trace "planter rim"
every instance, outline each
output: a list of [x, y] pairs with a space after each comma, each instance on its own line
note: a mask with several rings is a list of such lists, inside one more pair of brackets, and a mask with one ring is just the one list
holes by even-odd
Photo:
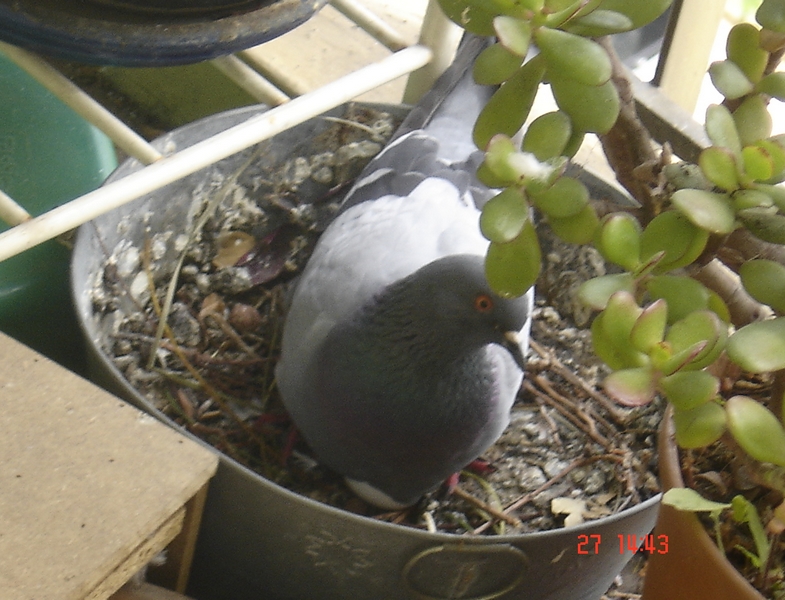
[[124, 66], [169, 66], [193, 63], [232, 53], [273, 39], [306, 21], [326, 4], [327, 0], [245, 0], [233, 9], [217, 13], [196, 9], [184, 12], [151, 12], [144, 9], [130, 10], [126, 4], [125, 9], [112, 8], [97, 2], [74, 2], [67, 0], [0, 0], [0, 39], [41, 53], [59, 58], [93, 64]]

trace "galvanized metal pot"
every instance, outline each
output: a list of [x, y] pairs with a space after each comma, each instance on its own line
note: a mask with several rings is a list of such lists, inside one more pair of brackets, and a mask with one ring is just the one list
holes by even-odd
[[[426, 532], [358, 516], [302, 497], [278, 486], [222, 455], [218, 474], [211, 484], [189, 591], [198, 600], [349, 599], [357, 600], [452, 599], [598, 600], [632, 554], [619, 552], [618, 535], [645, 537], [653, 527], [659, 507], [659, 495], [622, 513], [569, 529], [522, 535], [475, 537]], [[130, 228], [117, 228], [124, 216], [156, 211], [148, 226], [156, 229], [180, 222], [191, 201], [189, 190], [208, 175], [202, 171], [83, 226], [78, 235], [72, 263], [72, 290], [83, 328], [93, 353], [95, 380], [163, 420], [167, 419], [125, 380], [102, 349], [100, 327], [85, 287], [92, 274], [101, 270], [106, 248], [112, 248], [123, 237], [143, 236], [147, 227], [138, 217]], [[174, 144], [180, 149], [258, 113], [262, 107], [251, 107], [217, 115], [174, 131], [155, 142], [160, 149]], [[315, 119], [272, 139], [272, 149], [264, 156], [285, 156], [288, 145], [307, 143], [323, 120]], [[135, 161], [128, 161], [112, 176], [113, 180], [141, 167]], [[233, 156], [213, 168], [229, 169], [244, 159]], [[578, 552], [582, 536], [593, 536], [585, 554]], [[596, 555], [594, 540], [600, 541]]]

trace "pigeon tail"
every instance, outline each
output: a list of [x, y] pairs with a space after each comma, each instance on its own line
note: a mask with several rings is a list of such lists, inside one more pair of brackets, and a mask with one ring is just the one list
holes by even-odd
[[475, 60], [480, 53], [494, 42], [493, 38], [479, 36], [466, 33], [459, 46], [454, 60], [412, 110], [402, 124], [392, 141], [414, 130], [421, 129], [439, 142], [438, 157], [450, 163], [463, 161], [477, 150], [472, 137], [474, 123], [482, 110], [498, 86], [479, 85], [474, 80], [472, 71]]
[[373, 200], [387, 195], [408, 196], [426, 177], [440, 177], [453, 183], [467, 202], [481, 207], [493, 194], [476, 179], [475, 173], [484, 155], [475, 145], [472, 137], [474, 124], [481, 111], [498, 86], [478, 85], [473, 79], [472, 68], [476, 57], [493, 42], [492, 38], [466, 34], [459, 47], [454, 61], [409, 113], [385, 149], [373, 159], [347, 195], [341, 208], [342, 211], [368, 200]]

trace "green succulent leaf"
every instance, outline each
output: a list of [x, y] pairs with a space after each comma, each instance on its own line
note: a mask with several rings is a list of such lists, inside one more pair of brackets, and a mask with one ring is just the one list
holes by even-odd
[[640, 261], [641, 228], [638, 220], [627, 213], [618, 212], [610, 214], [603, 218], [595, 236], [594, 245], [606, 260], [622, 267], [629, 271], [633, 271], [638, 268]]
[[767, 75], [760, 80], [755, 87], [756, 91], [770, 96], [780, 101], [785, 101], [785, 72], [777, 71]]
[[760, 31], [756, 26], [750, 23], [740, 23], [733, 26], [728, 35], [726, 45], [726, 52], [729, 59], [739, 66], [751, 82], [756, 83], [760, 81], [764, 73], [770, 54], [760, 47]]
[[[765, 194], [777, 208], [781, 212], [785, 211], [785, 187], [765, 184], [755, 184], [753, 188], [754, 190], [759, 191]], [[747, 208], [754, 208], [750, 206], [742, 207], [737, 208], [737, 211]], [[761, 207], [766, 208], [769, 204], [762, 204]]]
[[569, 115], [572, 121], [574, 131], [587, 132], [603, 134], [608, 132], [617, 120], [620, 108], [620, 102], [617, 90], [611, 81], [598, 86], [589, 86], [565, 77], [559, 73], [549, 69], [548, 75], [554, 97], [560, 109]]
[[664, 337], [668, 316], [668, 308], [667, 303], [663, 300], [658, 300], [645, 307], [633, 326], [630, 335], [630, 339], [633, 346], [642, 353], [647, 354], [651, 352], [654, 347], [662, 342]]
[[582, 18], [598, 10], [603, 0], [581, 0], [581, 2], [577, 5], [578, 7], [571, 17], [571, 20], [578, 19]]
[[777, 262], [763, 259], [756, 259], [745, 262], [741, 267], [739, 272], [743, 286], [752, 297], [762, 303], [770, 306], [779, 313], [785, 313], [785, 266]]
[[513, 180], [505, 179], [496, 174], [489, 166], [487, 160], [487, 154], [486, 157], [477, 169], [477, 179], [490, 188], [501, 188], [515, 183]]
[[632, 23], [632, 29], [637, 29], [653, 21], [665, 12], [672, 2], [672, 0], [649, 0], [645, 1], [637, 0], [603, 0], [599, 6], [600, 9], [618, 12], [628, 17]]
[[611, 295], [604, 310], [595, 319], [592, 325], [592, 335], [593, 343], [598, 355], [612, 368], [617, 370], [645, 366], [649, 364], [648, 358], [634, 347], [630, 337], [633, 328], [642, 311], [631, 294], [625, 291], [619, 291]]
[[561, 12], [567, 10], [574, 10], [579, 4], [574, 0], [545, 0], [544, 5], [546, 11], [550, 13]]
[[532, 28], [529, 21], [508, 16], [504, 15], [495, 18], [493, 22], [495, 32], [500, 44], [510, 52], [515, 54], [522, 58], [528, 53], [532, 34]]
[[545, 5], [545, 0], [468, 0], [472, 2], [487, 5], [489, 1], [496, 6], [498, 12], [508, 15], [519, 17], [524, 17], [529, 13], [541, 11]]
[[779, 135], [775, 135], [766, 140], [762, 140], [754, 145], [759, 146], [769, 153], [774, 169], [774, 174], [770, 180], [762, 182], [771, 184], [780, 183], [785, 177], [785, 138]]
[[766, 184], [775, 184], [785, 179], [785, 148], [780, 144], [770, 139], [759, 141], [753, 145], [763, 151], [768, 157], [772, 165], [772, 177], [768, 180], [761, 183]]
[[681, 368], [688, 370], [697, 370], [702, 369], [715, 361], [725, 347], [728, 336], [727, 325], [714, 312], [707, 310], [696, 310], [672, 325], [666, 334], [665, 339], [672, 349], [674, 356], [678, 356], [682, 352], [686, 352], [698, 345], [705, 343], [703, 349], [699, 352]]
[[698, 165], [683, 161], [665, 165], [662, 172], [668, 182], [676, 189], [692, 188], [710, 191], [714, 188], [714, 184], [707, 179]]
[[718, 512], [726, 509], [731, 508], [731, 504], [714, 502], [704, 498], [697, 492], [690, 488], [672, 488], [663, 494], [662, 503], [681, 511], [694, 512]]
[[[548, 187], [561, 172], [561, 168], [553, 163], [543, 163], [537, 160], [533, 155], [518, 151], [510, 138], [503, 134], [498, 134], [490, 140], [483, 164], [492, 175], [502, 183], [499, 187], [525, 184], [535, 187], [539, 186]], [[487, 172], [482, 175], [487, 178]]]
[[785, 33], [785, 4], [780, 0], [764, 0], [757, 10], [755, 17], [756, 21], [763, 27], [772, 31], [779, 33]]
[[539, 116], [530, 123], [525, 132], [522, 145], [523, 151], [533, 153], [539, 160], [543, 161], [563, 155], [565, 149], [572, 136], [572, 124], [569, 116], [561, 111], [552, 111]]
[[707, 108], [705, 123], [705, 127], [708, 137], [714, 145], [728, 150], [735, 156], [739, 156], [741, 151], [741, 143], [732, 114], [725, 106], [713, 104]]
[[573, 158], [582, 145], [586, 135], [584, 131], [573, 129], [572, 134], [562, 153], [563, 157]]
[[755, 567], [764, 571], [768, 563], [772, 547], [772, 543], [769, 539], [769, 535], [764, 527], [757, 509], [755, 505], [740, 494], [736, 494], [731, 500], [733, 517], [736, 522], [741, 523], [745, 523], [749, 529], [755, 545], [756, 553], [746, 550], [745, 555], [749, 557]]
[[781, 466], [785, 466], [785, 431], [782, 424], [774, 414], [760, 403], [746, 396], [734, 396], [727, 401], [725, 408], [727, 415], [727, 425], [731, 434], [745, 452], [758, 461], [771, 463]]
[[[737, 171], [737, 157], [732, 152], [725, 148], [717, 146], [713, 146], [705, 149], [700, 153], [698, 163], [705, 177], [717, 187], [721, 188], [728, 191], [733, 191], [739, 187], [739, 179]], [[692, 190], [688, 189], [677, 191], [698, 191], [702, 192], [705, 190]]]
[[525, 63], [495, 92], [481, 112], [474, 125], [473, 138], [478, 148], [485, 149], [493, 136], [499, 134], [504, 134], [511, 137], [521, 129], [531, 109], [536, 93], [545, 71], [543, 61], [538, 57], [534, 57]]
[[614, 372], [606, 378], [603, 384], [605, 390], [612, 399], [618, 403], [627, 406], [641, 406], [650, 403], [656, 395], [656, 375], [650, 367], [639, 367], [619, 370]]
[[658, 345], [649, 353], [649, 357], [653, 366], [661, 373], [666, 376], [680, 371], [685, 368], [709, 346], [709, 341], [703, 340], [695, 343], [674, 353], [673, 349], [666, 341]]
[[715, 313], [724, 323], [731, 324], [731, 315], [728, 306], [718, 293], [709, 289], [708, 309]]
[[720, 389], [720, 383], [718, 379], [706, 371], [679, 371], [668, 376], [661, 378], [659, 382], [659, 387], [668, 400], [676, 409], [685, 411], [694, 409], [716, 398]]
[[550, 223], [554, 219], [565, 219], [575, 217], [584, 211], [589, 203], [589, 191], [583, 183], [571, 177], [563, 176], [555, 180], [551, 186], [538, 193], [531, 192], [532, 203], [547, 216]]
[[707, 446], [718, 440], [726, 430], [726, 414], [724, 408], [714, 402], [708, 402], [690, 410], [674, 410], [675, 439], [678, 445], [684, 448], [698, 448]]
[[578, 296], [583, 303], [596, 310], [604, 310], [611, 296], [618, 291], [624, 291], [632, 295], [635, 289], [635, 282], [631, 273], [620, 273], [595, 277], [585, 282], [579, 287]]
[[684, 318], [695, 310], [704, 310], [709, 308], [710, 291], [701, 283], [690, 277], [665, 274], [652, 277], [646, 284], [646, 288], [652, 298], [666, 300], [668, 307], [668, 318], [670, 323], [674, 323]]
[[599, 225], [599, 219], [594, 208], [591, 204], [586, 204], [582, 210], [578, 213], [569, 217], [561, 218], [548, 217], [548, 224], [556, 235], [561, 239], [572, 244], [587, 244], [593, 239], [594, 233]]
[[566, 28], [568, 32], [587, 37], [597, 37], [629, 31], [634, 28], [632, 20], [627, 16], [619, 12], [608, 10], [598, 9], [582, 17], [571, 20]]
[[773, 123], [771, 115], [768, 109], [768, 104], [760, 94], [753, 94], [746, 98], [732, 114], [742, 146], [753, 144], [767, 138], [771, 135]]
[[592, 40], [572, 33], [546, 27], [540, 27], [533, 32], [533, 38], [544, 58], [549, 72], [557, 72], [565, 78], [587, 86], [600, 86], [610, 80], [612, 69], [610, 58], [604, 48]]
[[[604, 315], [605, 314], [601, 313], [596, 316], [591, 325], [592, 345], [595, 354], [606, 364], [611, 368], [616, 370], [626, 368], [630, 366], [630, 362], [625, 352], [621, 349], [616, 347], [603, 329]], [[637, 365], [642, 364], [641, 362], [635, 362], [631, 364]]]
[[698, 190], [684, 189], [675, 191], [671, 199], [674, 206], [685, 215], [696, 226], [715, 234], [728, 234], [735, 228], [735, 215], [728, 195]]
[[764, 241], [776, 244], [785, 244], [785, 216], [776, 213], [772, 208], [753, 208], [741, 210], [736, 213], [738, 218], [751, 233], [758, 238]]
[[486, 203], [482, 210], [480, 221], [480, 228], [483, 235], [492, 242], [503, 243], [509, 242], [519, 236], [528, 218], [528, 205], [522, 192], [518, 188], [511, 187], [505, 189]]
[[771, 196], [765, 192], [754, 189], [742, 189], [732, 193], [732, 202], [734, 210], [736, 211], [759, 207], [769, 207], [773, 205], [773, 200]]
[[506, 81], [520, 68], [522, 61], [521, 57], [511, 52], [501, 44], [497, 43], [487, 47], [478, 55], [473, 66], [473, 75], [475, 82], [481, 85], [498, 85]]
[[768, 181], [774, 174], [774, 165], [768, 153], [761, 146], [745, 146], [742, 151], [742, 162], [744, 175], [750, 180], [755, 181]]
[[599, 4], [599, 0], [580, 0], [576, 1], [566, 0], [546, 0], [546, 4], [541, 16], [541, 24], [546, 27], [554, 29], [565, 29], [569, 21], [578, 17], [585, 12], [594, 8]]
[[516, 297], [525, 293], [534, 283], [538, 277], [541, 266], [541, 252], [535, 229], [531, 221], [527, 220], [517, 238], [505, 243], [491, 242], [486, 256], [485, 265], [486, 277], [491, 287], [502, 297]]
[[727, 353], [731, 360], [745, 370], [754, 373], [762, 373], [775, 371], [785, 368], [785, 317], [778, 317], [773, 319], [751, 323], [736, 331], [730, 338], [727, 345]]
[[654, 268], [654, 273], [662, 273], [691, 264], [703, 252], [709, 236], [708, 231], [699, 228], [694, 225], [679, 211], [665, 211], [655, 217], [646, 227], [641, 235], [641, 260], [645, 263], [660, 253], [664, 253], [664, 257], [660, 260]]
[[518, 183], [518, 172], [510, 165], [510, 157], [516, 153], [517, 149], [511, 138], [503, 134], [497, 134], [490, 139], [487, 148], [484, 163], [493, 175], [503, 182], [503, 186], [510, 185]]
[[438, 0], [440, 7], [448, 18], [468, 31], [483, 36], [494, 36], [493, 21], [498, 12], [489, 2], [478, 0]]
[[733, 62], [729, 60], [715, 61], [709, 66], [708, 73], [715, 88], [727, 99], [737, 99], [751, 92], [754, 86], [749, 80], [743, 70]]

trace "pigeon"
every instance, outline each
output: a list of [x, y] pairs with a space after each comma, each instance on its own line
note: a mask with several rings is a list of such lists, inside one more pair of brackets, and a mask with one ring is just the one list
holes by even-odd
[[351, 489], [364, 500], [382, 509], [408, 508], [479, 456], [496, 441], [509, 422], [510, 410], [521, 384], [530, 327], [533, 290], [518, 298], [502, 298], [487, 284], [483, 261], [489, 243], [480, 233], [478, 208], [496, 193], [480, 183], [475, 174], [483, 155], [472, 142], [472, 124], [495, 88], [475, 84], [470, 70], [477, 55], [490, 43], [487, 38], [466, 35], [452, 64], [409, 114], [386, 147], [364, 169], [349, 192], [340, 211], [321, 236], [294, 289], [283, 329], [281, 356], [276, 368], [276, 381], [286, 410], [319, 462], [343, 476]]

